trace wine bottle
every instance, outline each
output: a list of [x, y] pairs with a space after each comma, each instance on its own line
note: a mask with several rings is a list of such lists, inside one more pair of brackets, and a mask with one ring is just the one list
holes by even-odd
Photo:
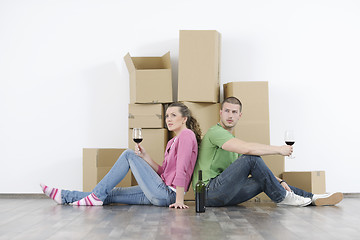
[[198, 181], [196, 184], [195, 188], [195, 192], [196, 196], [195, 195], [196, 207], [196, 212], [199, 213], [205, 212], [205, 188], [206, 188], [205, 184], [202, 180], [202, 172], [203, 171], [199, 170], [199, 174]]

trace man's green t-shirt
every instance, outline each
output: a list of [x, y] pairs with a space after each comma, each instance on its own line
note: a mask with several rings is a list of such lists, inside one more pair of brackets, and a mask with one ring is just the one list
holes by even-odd
[[231, 152], [224, 150], [221, 148], [223, 144], [234, 137], [231, 133], [226, 130], [219, 124], [217, 124], [209, 129], [203, 138], [200, 146], [198, 158], [194, 171], [193, 176], [193, 188], [195, 189], [196, 182], [198, 181], [198, 171], [202, 169], [202, 178], [204, 183], [207, 184], [211, 179], [216, 177], [224, 171], [231, 164], [239, 157], [238, 153]]

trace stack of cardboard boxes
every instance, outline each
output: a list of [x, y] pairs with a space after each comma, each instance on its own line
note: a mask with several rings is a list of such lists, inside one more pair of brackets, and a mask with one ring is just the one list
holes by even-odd
[[[173, 101], [172, 90], [172, 72], [170, 58], [170, 51], [161, 57], [132, 57], [128, 53], [124, 58], [126, 64], [129, 72], [130, 82], [130, 87], [129, 122], [128, 147], [133, 150], [135, 146], [132, 137], [132, 128], [142, 128], [143, 140], [141, 144], [146, 150], [155, 162], [161, 165], [164, 158], [164, 154], [168, 138], [168, 132], [164, 124], [164, 105]], [[136, 179], [132, 176], [132, 185], [137, 185]]]
[[[220, 33], [214, 30], [181, 30], [179, 36], [179, 54], [178, 77], [178, 101], [183, 102], [191, 111], [193, 115], [197, 120], [200, 126], [203, 136], [208, 129], [219, 121], [219, 114], [220, 106], [219, 102], [220, 90], [219, 69], [220, 61]], [[194, 200], [194, 195], [192, 187], [190, 184], [189, 192], [185, 195], [185, 200]], [[192, 180], [197, 182], [197, 179]]]
[[[270, 145], [270, 132], [269, 109], [269, 105], [268, 82], [247, 81], [249, 82], [232, 82], [223, 85], [224, 91], [224, 98], [232, 96], [239, 98], [242, 103], [242, 116], [235, 128], [234, 132], [234, 136], [249, 142], [253, 142]], [[279, 155], [270, 155], [268, 156], [262, 156], [265, 162], [275, 176], [280, 177], [285, 168], [284, 161], [284, 157]], [[269, 200], [269, 198], [263, 193], [258, 195], [256, 200]]]
[[[132, 57], [128, 53], [124, 59], [129, 72], [130, 82], [129, 127], [129, 148], [134, 149], [135, 144], [132, 139], [132, 128], [142, 128], [143, 140], [142, 145], [158, 164], [162, 164], [167, 141], [175, 136], [165, 128], [164, 112], [167, 104], [173, 102], [170, 55], [169, 51], [161, 57]], [[219, 122], [220, 101], [220, 82], [219, 78], [220, 60], [220, 33], [214, 30], [181, 30], [179, 36], [178, 95], [178, 100], [188, 106], [199, 123], [203, 136], [211, 126]], [[243, 105], [242, 116], [235, 129], [234, 135], [246, 141], [270, 144], [269, 103], [268, 82], [231, 82], [224, 85], [224, 98], [234, 96], [240, 99]], [[125, 149], [84, 149], [84, 191], [90, 191], [102, 178], [116, 161], [119, 156]], [[290, 184], [317, 193], [325, 193], [325, 172], [284, 173], [284, 156], [264, 156], [264, 160], [275, 176], [282, 177]], [[118, 186], [126, 187], [136, 185], [136, 179], [129, 173]], [[185, 200], [194, 200], [194, 195], [191, 185], [189, 191], [185, 196]], [[262, 201], [270, 200], [263, 192], [256, 199]]]
[[[224, 98], [231, 96], [234, 96], [240, 99], [243, 105], [242, 116], [234, 131], [235, 136], [249, 142], [255, 142], [270, 145], [269, 105], [268, 82], [257, 82], [233, 82], [224, 84]], [[278, 155], [268, 155], [262, 157], [264, 161], [273, 173], [276, 176], [285, 180], [288, 184], [313, 193], [321, 194], [325, 193], [325, 171], [293, 172], [285, 172], [285, 157]], [[264, 193], [260, 193], [254, 200], [261, 201], [271, 201]]]

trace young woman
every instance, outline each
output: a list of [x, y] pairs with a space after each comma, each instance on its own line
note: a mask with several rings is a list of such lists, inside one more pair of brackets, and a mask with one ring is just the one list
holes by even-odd
[[[177, 135], [167, 143], [164, 160], [162, 166], [153, 161], [147, 152], [140, 144], [136, 144], [135, 151], [129, 150], [124, 151], [108, 173], [97, 185], [92, 192], [85, 192], [62, 190], [55, 188], [51, 188], [43, 184], [40, 184], [44, 193], [59, 204], [65, 204], [95, 206], [113, 203], [134, 204], [152, 204], [158, 206], [168, 206], [171, 208], [189, 208], [184, 203], [184, 194], [188, 190], [197, 157], [198, 149], [198, 145], [201, 140], [201, 130], [196, 120], [191, 114], [190, 110], [183, 103], [173, 103], [166, 109], [166, 124], [169, 131], [172, 131]], [[126, 175], [130, 168], [139, 185], [125, 188], [114, 188]]]

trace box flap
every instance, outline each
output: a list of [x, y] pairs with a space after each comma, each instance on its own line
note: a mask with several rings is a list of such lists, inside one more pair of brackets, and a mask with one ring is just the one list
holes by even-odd
[[170, 55], [170, 51], [167, 52], [167, 53], [162, 56], [163, 64], [164, 68], [167, 69], [171, 69], [171, 64]]
[[135, 71], [136, 69], [131, 57], [129, 53], [128, 53], [124, 56], [124, 60], [128, 69], [129, 73]]

